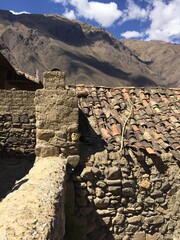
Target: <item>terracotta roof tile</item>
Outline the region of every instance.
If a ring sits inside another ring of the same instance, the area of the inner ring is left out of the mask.
[[[159,154],[170,151],[170,148],[175,159],[180,160],[179,146],[180,138],[180,89],[166,89],[154,88],[150,89],[140,88],[117,88],[113,89],[101,87],[87,86],[82,84],[77,86],[76,87],[76,92],[79,99],[79,106],[86,115],[87,117],[92,116],[96,119],[97,127],[103,138],[107,143],[107,147],[108,151],[119,151],[121,144],[121,139],[122,129],[124,129],[123,136],[124,148],[132,148],[136,155],[141,153],[144,154],[143,150],[149,154]]]

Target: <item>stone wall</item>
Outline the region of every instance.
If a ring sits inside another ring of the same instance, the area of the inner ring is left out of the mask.
[[[71,169],[77,166],[79,159],[79,155],[78,144],[79,140],[78,127],[78,106],[76,96],[74,92],[65,89],[64,82],[64,74],[59,72],[47,72],[44,76],[44,84],[45,88],[36,92],[35,97],[36,133],[36,149],[35,147],[36,159],[34,165],[28,174],[16,182],[11,192],[4,198],[0,204],[0,239],[15,240],[15,239],[24,240],[41,240],[48,239],[59,240],[63,239],[65,232],[65,218],[64,211],[65,199],[66,167]]]
[[[120,152],[115,152],[104,149],[104,143],[89,127],[83,128],[86,123],[83,118],[83,125],[80,127],[81,131],[81,137],[80,152],[81,158],[79,166],[73,172],[69,173],[69,180],[67,186],[68,190],[67,198],[68,209],[66,216],[68,222],[67,229],[68,240],[76,239],[91,240],[89,239],[114,240],[179,240],[179,220],[178,216],[179,202],[179,166],[172,158],[171,154],[167,154],[159,157],[151,156],[147,154],[144,159],[138,159],[130,150],[128,154],[123,156]],[[68,198],[71,193],[71,202]]]
[[[34,92],[24,91],[0,90],[0,156],[22,156],[26,155],[29,156],[34,156],[35,142],[35,113],[34,98],[35,94]]]

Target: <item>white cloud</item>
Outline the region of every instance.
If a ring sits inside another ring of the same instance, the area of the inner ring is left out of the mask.
[[[76,16],[74,10],[72,10],[68,11],[67,8],[65,12],[63,15],[67,18],[71,20],[75,20],[76,18]]]
[[[151,22],[149,29],[148,28],[146,32],[147,34],[147,40],[155,39],[160,40],[169,41],[173,41],[178,38],[180,42],[180,0],[173,0],[166,3],[164,1],[160,0],[154,0],[153,3],[153,7],[150,13],[149,18]]]
[[[144,9],[139,6],[132,0],[128,0],[127,3],[127,9],[123,11],[122,23],[123,22],[125,22],[129,20],[143,20],[143,22],[146,18],[147,19],[149,12],[148,6],[147,9]]]
[[[144,34],[137,31],[125,31],[127,32],[123,32],[121,35],[122,37],[127,38],[141,38]]]
[[[118,5],[114,2],[106,3],[94,1],[82,0],[50,0],[56,3],[60,3],[64,5],[66,5],[68,4],[76,10],[68,11],[72,13],[71,14],[70,16],[72,17],[76,16],[83,17],[86,19],[95,21],[103,27],[108,27],[112,26],[115,21],[119,19],[122,14],[122,12],[118,9]],[[74,12],[74,16],[73,15]]]
[[[56,3],[60,3],[64,5],[68,5],[66,4],[70,1],[66,0],[51,0],[51,1]]]
[[[70,2],[75,8],[77,12],[78,16],[83,17],[87,19],[96,21],[99,24],[104,27],[108,27],[112,26],[115,21],[119,19],[122,14],[122,13],[118,8],[117,4],[114,2],[107,3],[103,3],[92,1],[89,2],[88,0],[71,0]]]
[[[26,14],[30,14],[30,13],[26,11],[16,12],[12,10],[10,10],[11,13],[15,15]]]

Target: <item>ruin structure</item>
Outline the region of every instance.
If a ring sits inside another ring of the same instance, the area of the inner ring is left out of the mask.
[[[80,85],[73,87],[65,87],[64,74],[58,70],[44,73],[44,88],[34,92],[28,91],[0,90],[0,129],[1,133],[0,140],[0,175],[1,183],[0,194],[1,198],[0,207],[0,239],[15,240],[38,240],[42,239],[61,240],[132,240],[178,240],[180,233],[179,218],[179,162],[180,156],[179,149],[179,135],[180,123],[179,119],[180,89],[108,88]],[[4,171],[6,174],[6,185]]]

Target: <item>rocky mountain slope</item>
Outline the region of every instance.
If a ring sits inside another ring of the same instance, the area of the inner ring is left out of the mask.
[[[164,84],[168,87],[180,87],[180,67],[179,69],[180,63],[180,45],[177,44],[173,44],[165,42],[157,41],[153,41],[145,42],[137,40],[124,40],[123,42],[126,47],[127,47],[134,52],[133,53],[137,55],[139,59],[147,63],[150,70],[154,72],[159,78],[163,78]]]
[[[103,29],[88,25],[79,21],[71,21],[63,17],[56,15],[25,14],[19,15],[14,15],[8,11],[0,10],[0,51],[10,62],[14,67],[31,75],[38,77],[42,80],[42,73],[47,70],[51,70],[57,68],[65,72],[67,76],[66,79],[66,84],[73,85],[79,83],[83,83],[107,86],[178,86],[178,79],[175,74],[170,80],[166,74],[156,71],[150,61],[141,57],[127,42],[117,40]],[[159,62],[159,68],[162,69],[160,60]],[[165,70],[167,68],[163,66]]]

